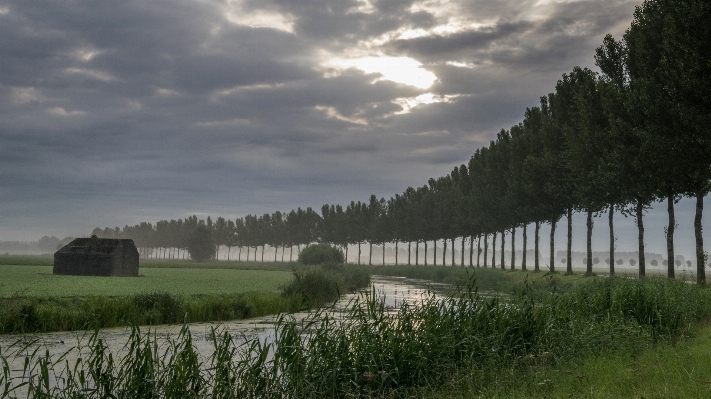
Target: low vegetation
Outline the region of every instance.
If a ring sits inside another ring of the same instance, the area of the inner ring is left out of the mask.
[[[201,264],[199,268],[169,267],[170,263],[162,262],[161,267],[141,268],[142,278],[124,278],[81,276],[54,276],[50,266],[2,266],[3,280],[0,284],[0,333],[66,331],[132,325],[149,325],[179,323],[187,319],[192,322],[233,320],[301,310],[331,302],[344,294],[369,285],[369,275],[365,269],[340,265],[327,265],[315,267],[303,267],[293,264],[290,271],[241,269],[238,265]]]
[[[370,275],[367,268],[349,265],[326,263],[317,268],[309,269],[305,271],[295,272],[295,279],[283,289],[283,294],[288,296],[299,294],[304,300],[305,307],[311,307],[318,304],[322,304],[335,301],[344,293],[350,293],[362,288],[367,287],[370,283]]]
[[[32,397],[73,397],[80,392],[86,397],[99,397],[106,393],[132,392],[134,397],[394,397],[421,396],[498,397],[542,396],[563,397],[562,393],[585,396],[596,388],[585,375],[573,374],[582,367],[592,373],[607,356],[626,363],[625,368],[634,369],[649,348],[666,348],[694,331],[694,326],[711,317],[711,291],[675,280],[606,278],[581,280],[570,284],[569,289],[533,300],[529,283],[519,294],[504,299],[480,296],[474,278],[445,298],[427,297],[417,304],[405,305],[393,312],[373,291],[352,302],[345,315],[322,309],[299,321],[285,314],[279,318],[274,339],[240,342],[225,332],[213,332],[214,353],[204,360],[196,354],[187,328],[176,341],[159,343],[135,329],[126,347],[136,354],[114,363],[98,339],[91,341],[80,363],[67,365],[35,354],[27,359],[25,377],[0,377],[0,389],[26,382]],[[56,387],[42,379],[51,374],[63,376]],[[503,276],[512,273],[493,271]]]

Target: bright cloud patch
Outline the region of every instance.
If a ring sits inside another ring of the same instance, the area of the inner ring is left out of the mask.
[[[65,109],[61,107],[55,107],[47,109],[47,112],[53,115],[65,117],[77,116],[81,116],[86,115],[86,111],[77,111],[79,110],[72,111],[68,111]]]
[[[410,98],[399,98],[394,100],[393,102],[401,106],[403,109],[399,114],[411,112],[410,111],[414,108],[420,105],[426,104],[439,103],[443,102],[448,103],[455,101],[458,98],[463,96],[459,94],[453,95],[438,95],[431,93],[426,93],[416,97]]]
[[[330,64],[336,67],[346,68],[353,67],[361,70],[367,73],[378,73],[382,75],[381,80],[388,80],[425,89],[429,87],[437,80],[437,76],[423,68],[421,63],[409,57],[372,56],[374,57],[368,57],[345,59],[331,60]]]
[[[102,71],[90,69],[74,68],[66,68],[64,71],[65,73],[75,75],[79,75],[88,78],[106,82],[111,81],[116,79],[110,74]]]
[[[42,102],[47,99],[35,88],[31,87],[20,87],[18,88],[12,88],[12,97],[14,102],[18,104],[25,104],[33,102]]]
[[[291,16],[285,15],[273,10],[244,10],[243,6],[241,1],[229,1],[225,16],[227,20],[234,24],[248,26],[258,28],[269,28],[287,32],[294,33],[294,20]]]

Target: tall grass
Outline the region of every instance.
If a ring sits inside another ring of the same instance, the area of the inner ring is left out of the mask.
[[[273,339],[251,340],[239,344],[226,332],[212,331],[211,337],[215,350],[206,360],[195,354],[187,327],[175,340],[158,343],[155,338],[134,328],[126,347],[131,355],[117,362],[94,335],[87,345],[91,355],[83,357],[74,364],[64,363],[22,349],[0,353],[0,358],[20,353],[27,358],[21,376],[15,376],[5,367],[0,383],[4,398],[13,396],[13,387],[27,389],[31,397],[83,398],[106,397],[110,391],[117,397],[307,398],[340,397],[407,396],[423,386],[437,387],[461,371],[490,376],[500,373],[515,373],[533,365],[549,365],[593,353],[599,354],[620,349],[634,351],[660,340],[674,339],[689,331],[690,326],[711,316],[711,291],[676,281],[607,279],[582,283],[567,293],[557,293],[535,302],[529,289],[507,300],[481,297],[473,280],[445,298],[426,297],[416,304],[406,304],[396,310],[388,308],[374,289],[352,301],[345,313],[322,308],[301,321],[285,314],[278,318]],[[483,379],[480,384],[485,387],[498,381]]]

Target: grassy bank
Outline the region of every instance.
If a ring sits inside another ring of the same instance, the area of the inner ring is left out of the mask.
[[[457,373],[441,386],[424,388],[413,392],[413,396],[428,399],[461,398],[499,399],[542,398],[558,399],[577,398],[602,399],[611,398],[683,399],[692,398],[707,398],[711,396],[711,324],[703,323],[692,328],[690,338],[653,343],[642,342],[639,349],[608,351],[546,365],[537,365],[494,373],[488,373],[478,370]]]
[[[625,381],[609,382],[614,372],[603,370],[609,362],[620,367],[617,374],[629,379],[643,370],[653,379],[663,372],[654,369],[654,353],[673,356],[672,347],[711,316],[711,291],[677,281],[659,280],[602,279],[581,281],[565,292],[555,293],[536,302],[528,295],[530,288],[506,300],[481,297],[472,283],[444,299],[426,298],[417,306],[403,306],[393,313],[372,293],[354,301],[346,315],[320,311],[299,322],[282,315],[273,341],[250,341],[239,345],[226,333],[214,334],[215,353],[208,359],[197,358],[187,332],[176,341],[165,343],[151,342],[150,335],[133,334],[128,345],[136,355],[115,365],[96,341],[86,350],[91,353],[80,365],[57,364],[55,372],[68,377],[61,387],[42,386],[41,373],[30,374],[24,379],[4,379],[9,387],[26,381],[38,398],[47,391],[55,397],[71,397],[83,387],[108,387],[112,393],[130,392],[137,397],[399,397],[419,396],[444,397],[561,397],[572,394],[576,397],[624,396],[655,392],[631,385],[622,395],[615,394]],[[679,370],[675,379],[655,386],[669,390],[688,381]],[[29,358],[26,368],[48,366],[53,361]],[[100,370],[79,380],[77,370]],[[605,389],[590,382],[607,380]],[[84,397],[101,397],[97,392]]]

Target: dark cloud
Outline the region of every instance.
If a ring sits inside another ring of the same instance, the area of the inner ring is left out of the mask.
[[[553,89],[556,79],[576,65],[592,67],[594,49],[608,30],[619,35],[630,21],[634,3],[596,0],[568,3],[475,0],[442,4],[412,0],[367,2],[353,0],[204,2],[186,1],[116,2],[71,1],[67,2],[7,0],[0,9],[0,240],[37,238],[46,235],[83,235],[93,228],[206,214],[230,217],[366,199],[371,193],[387,197],[445,174],[492,138],[500,130],[520,121],[525,108]],[[427,90],[383,79],[383,75],[335,65],[329,60],[383,55],[414,58],[438,78]],[[442,102],[414,106],[414,99],[429,92]]]
[[[391,51],[398,53],[405,53],[420,59],[425,59],[430,62],[437,62],[443,60],[452,60],[469,59],[474,52],[483,49],[487,49],[498,41],[516,35],[522,35],[532,28],[532,23],[528,21],[518,21],[501,23],[494,26],[460,32],[453,34],[428,36],[406,40],[397,40],[390,43]]]

